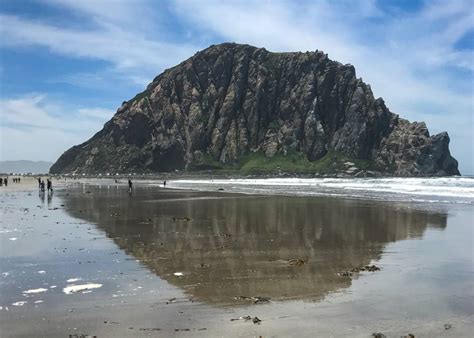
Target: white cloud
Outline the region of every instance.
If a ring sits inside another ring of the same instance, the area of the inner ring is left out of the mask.
[[[36,46],[48,48],[52,53],[79,58],[87,58],[106,61],[112,64],[114,71],[122,75],[128,76],[132,81],[136,82],[144,78],[151,78],[157,73],[192,55],[198,48],[185,44],[176,44],[148,38],[140,31],[135,31],[127,25],[123,26],[113,23],[103,22],[99,27],[92,29],[67,28],[56,26],[48,22],[28,20],[17,16],[0,14],[0,34],[2,38],[1,46],[10,48]],[[141,20],[136,16],[134,20]]]
[[[107,121],[108,120],[113,116],[113,112],[111,110],[103,108],[81,108],[77,110],[79,111],[78,112],[81,117],[90,118],[99,118],[99,119]]]
[[[113,1],[100,1],[86,0],[76,1],[42,0],[49,6],[64,10],[84,21],[84,26],[59,26],[47,21],[33,20],[11,15],[0,15],[1,47],[36,46],[46,47],[53,53],[79,58],[88,58],[107,61],[108,65],[103,70],[93,74],[85,73],[63,77],[62,81],[89,87],[101,82],[110,84],[109,78],[120,79],[144,86],[159,72],[193,55],[195,51],[205,46],[203,42],[232,41],[264,47],[272,51],[290,51],[323,50],[333,59],[345,63],[352,63],[361,77],[370,84],[376,96],[382,96],[391,110],[410,120],[425,120],[432,132],[447,130],[451,135],[453,153],[460,161],[462,173],[474,173],[473,155],[473,88],[474,54],[472,50],[459,50],[455,48],[457,41],[474,28],[474,8],[471,0],[447,1],[426,1],[420,11],[390,13],[383,10],[375,0],[348,1],[278,1],[205,1],[177,0],[164,4],[147,0]],[[30,100],[32,112],[47,125],[57,110],[49,100],[36,96],[37,103]],[[167,14],[175,14],[170,23],[183,26],[187,41],[193,36],[192,43],[180,42],[169,33],[176,27],[163,25]],[[29,117],[20,113],[16,121],[25,125],[33,123]],[[89,117],[76,110],[78,121]],[[21,111],[20,102],[16,102],[15,109]],[[89,110],[90,115],[102,112]],[[91,134],[99,128],[86,130]]]
[[[53,0],[40,0],[45,4],[65,9],[74,13],[83,19],[93,20],[99,25],[103,25],[106,23],[113,23],[119,25],[128,25],[134,27],[138,25],[145,25],[149,27],[152,23],[152,17],[157,13],[150,11],[146,0],[129,0],[125,1],[111,0],[83,0],[75,1]],[[140,18],[139,22],[136,18]]]
[[[119,89],[123,89],[125,88],[130,91],[130,95],[134,96],[139,91],[143,90],[152,80],[156,76],[156,72],[147,72],[145,71],[137,73],[143,73],[143,75],[134,75],[134,72],[128,74],[118,73],[115,69],[108,67],[92,72],[72,72],[65,74],[53,75],[48,79],[48,83],[53,84],[67,84],[79,88],[91,90],[93,89],[101,93],[116,93]],[[127,97],[119,97],[118,101],[125,99]]]
[[[0,105],[1,118],[0,123],[0,160],[18,160],[25,159],[54,161],[67,149],[72,146],[83,142],[91,137],[93,133],[101,129],[104,123],[112,117],[115,112],[111,110],[98,107],[88,108],[75,108],[66,106],[48,99],[47,95],[36,93],[32,93],[18,98],[1,100]]]

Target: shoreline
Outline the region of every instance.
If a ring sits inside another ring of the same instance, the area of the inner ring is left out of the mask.
[[[196,171],[155,172],[145,173],[137,173],[132,171],[128,173],[81,173],[75,174],[71,173],[51,174],[53,173],[33,174],[28,174],[0,173],[0,177],[50,177],[75,179],[88,178],[94,178],[123,179],[127,178],[142,179],[152,179],[154,180],[167,179],[209,178],[214,179],[264,179],[268,178],[272,179],[283,178],[333,178],[356,179],[370,179],[377,178],[381,179],[388,178],[404,178],[408,179],[413,178],[423,178],[427,179],[432,178],[454,178],[458,177],[465,178],[474,178],[474,175],[468,175],[424,176],[400,176],[388,174],[380,172],[373,172],[373,175],[357,176],[345,173],[333,173],[329,174],[309,173],[287,172],[257,173],[240,173],[237,171],[221,172],[210,170]]]
[[[407,183],[408,190],[403,191],[398,188],[399,184],[404,184],[404,179],[393,178],[387,179],[343,179],[267,178],[240,178],[228,179],[205,177],[197,178],[182,178],[166,180],[168,184],[163,188],[163,179],[136,177],[132,179],[134,189],[152,188],[180,191],[203,192],[235,195],[271,197],[272,196],[291,196],[338,199],[353,201],[382,202],[418,205],[470,204],[474,204],[474,179],[470,178],[443,178],[430,179],[414,178],[407,178]],[[51,177],[54,190],[72,187],[76,184],[118,186],[127,186],[127,178],[93,177],[68,178],[48,176],[42,178]],[[0,187],[0,194],[16,191],[34,191],[38,189],[36,177],[22,177],[21,183],[14,183],[10,181],[9,185]],[[462,197],[455,192],[458,190],[449,191],[459,185],[454,181],[454,187],[441,185],[430,187],[437,182],[450,182],[454,180],[465,179],[469,180],[469,188],[460,188],[465,190],[466,197]],[[382,191],[377,187],[382,184]],[[414,185],[419,188],[410,188]]]

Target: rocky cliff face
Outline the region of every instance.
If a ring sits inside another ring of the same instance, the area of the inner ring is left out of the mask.
[[[289,53],[271,53],[264,49],[250,46],[227,43],[209,47],[173,68],[167,70],[153,80],[144,91],[131,100],[123,103],[111,120],[91,139],[66,151],[51,168],[52,173],[157,172],[219,166],[237,166],[248,154],[258,154],[265,158],[283,158],[290,154],[303,154],[306,161],[330,163],[332,156],[363,160],[377,170],[386,174],[402,176],[443,175],[458,175],[457,162],[449,153],[449,138],[446,132],[431,137],[424,123],[411,123],[390,112],[381,98],[375,99],[369,86],[356,77],[354,66],[333,62],[323,52]]]

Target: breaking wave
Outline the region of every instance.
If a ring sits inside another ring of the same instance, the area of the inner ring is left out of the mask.
[[[350,179],[338,178],[279,178],[257,179],[187,179],[170,181],[169,186],[173,188],[188,189],[207,191],[215,191],[219,189],[229,192],[256,194],[285,195],[320,196],[333,196],[355,198],[423,202],[458,203],[474,203],[474,178],[468,177],[444,177],[442,178],[354,178]]]

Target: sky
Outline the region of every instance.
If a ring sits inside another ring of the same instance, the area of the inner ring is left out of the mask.
[[[474,104],[474,0],[453,0],[449,1],[427,0],[369,0],[257,1],[177,0],[163,1],[141,0],[0,0],[0,160],[39,160],[54,161],[71,146],[82,143],[95,134],[113,115],[122,102],[142,91],[155,76],[212,44],[227,42],[245,43],[276,52],[323,50],[331,59],[355,65],[357,75],[370,85],[376,97],[382,97],[391,111],[411,121],[425,121],[432,135],[447,130],[451,139],[451,152],[458,161],[461,174],[474,174],[473,124]]]

